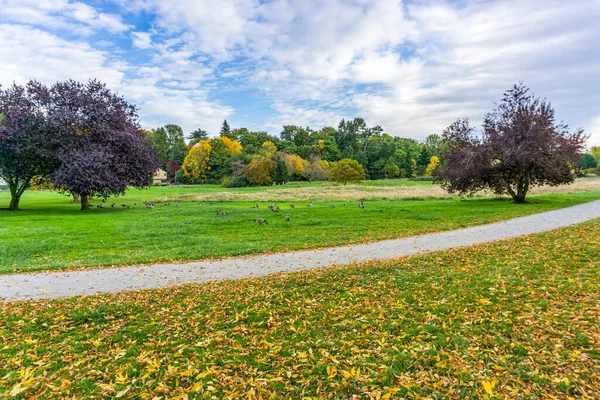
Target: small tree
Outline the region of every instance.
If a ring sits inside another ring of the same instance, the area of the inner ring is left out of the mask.
[[[555,122],[554,111],[548,102],[533,97],[525,86],[519,84],[508,90],[492,112],[486,116],[483,125],[483,138],[477,137],[467,118],[457,120],[444,131],[443,137],[449,146],[445,155],[446,163],[442,168],[437,168],[433,174],[435,180],[450,192],[471,193],[488,188],[498,194],[509,193],[515,203],[524,203],[530,187],[537,185],[545,185],[556,186],[574,181],[576,165],[582,155],[585,139],[582,130],[569,132],[567,126]]]
[[[288,169],[288,172],[292,180],[296,180],[300,179],[304,175],[304,171],[308,163],[308,162],[301,157],[297,155],[293,154],[285,154],[285,152],[282,156],[285,162]]]
[[[201,140],[200,142],[191,148],[186,157],[182,166],[183,173],[186,178],[192,181],[206,178],[206,173],[209,168],[209,161],[212,148],[208,140]]]
[[[269,141],[262,143],[260,150],[260,154],[265,157],[268,158],[272,158],[275,153],[277,150],[277,148],[273,142]]]
[[[424,176],[431,176],[433,172],[436,168],[438,165],[440,161],[438,157],[434,155],[434,156],[431,157],[429,162],[425,170]]]
[[[231,134],[231,129],[226,119],[225,119],[220,130],[220,136],[229,136],[230,132]]]
[[[35,81],[30,81],[26,87],[14,85],[4,90],[0,89],[0,176],[7,182],[11,195],[9,210],[18,210],[22,194],[30,186],[30,182],[34,176],[46,176],[57,166],[55,155],[57,148],[56,138],[48,131],[46,115],[39,101],[47,95],[47,88]]]
[[[279,185],[283,185],[289,181],[289,175],[286,163],[279,153],[273,158],[276,164],[274,176],[274,182]]]
[[[600,146],[593,146],[595,147],[591,147],[590,152],[589,154],[593,157],[596,162],[596,164],[600,166]]]
[[[400,174],[400,170],[396,163],[393,162],[393,159],[389,159],[384,166],[384,174],[386,179],[395,178],[399,176]]]
[[[245,175],[251,185],[265,186],[269,186],[273,184],[275,177],[276,162],[265,157],[259,156],[255,156],[245,170]]]
[[[206,140],[208,139],[208,135],[207,131],[200,128],[198,128],[190,133],[190,138],[191,140],[195,140],[198,142],[201,140]]]
[[[333,165],[330,173],[329,180],[332,181],[344,183],[344,185],[348,182],[356,182],[364,180],[365,172],[363,166],[355,160],[346,158],[341,160]]]
[[[326,180],[329,178],[330,170],[330,166],[328,162],[320,159],[316,159],[311,162],[307,164],[306,168],[304,170],[304,177],[309,181],[317,181]]]

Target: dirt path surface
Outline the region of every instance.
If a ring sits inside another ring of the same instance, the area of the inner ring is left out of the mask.
[[[321,249],[242,257],[219,260],[210,260],[177,264],[159,264],[143,266],[100,269],[69,272],[49,272],[0,276],[0,299],[5,301],[54,298],[163,287],[188,283],[266,275],[271,273],[286,272],[400,257],[511,238],[545,231],[583,222],[600,217],[600,200],[575,206],[527,216],[496,223],[457,230],[378,242]]]

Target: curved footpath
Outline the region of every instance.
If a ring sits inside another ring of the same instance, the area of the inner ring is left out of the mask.
[[[552,211],[530,215],[496,223],[450,231],[392,240],[322,249],[250,256],[219,260],[210,260],[177,264],[159,264],[143,266],[85,270],[70,272],[46,272],[0,276],[0,299],[7,301],[65,297],[131,290],[163,287],[188,283],[266,275],[271,273],[297,271],[328,266],[394,258],[517,237],[523,235],[532,234],[583,222],[600,217],[600,200]]]

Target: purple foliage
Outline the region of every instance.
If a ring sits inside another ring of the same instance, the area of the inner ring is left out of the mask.
[[[54,84],[49,88],[36,81],[31,81],[24,87],[14,85],[0,92],[0,174],[9,184],[13,198],[10,208],[17,208],[19,198],[34,175],[48,176],[54,184],[73,194],[81,196],[82,209],[89,208],[88,199],[93,196],[106,196],[123,193],[128,186],[141,187],[148,186],[159,164],[156,153],[146,136],[139,128],[136,108],[107,89],[105,85],[95,80],[83,84],[71,80]]]
[[[62,147],[58,155],[60,165],[51,175],[51,181],[72,193],[80,194],[82,201],[82,209],[87,207],[88,198],[94,196],[108,196],[114,194],[122,194],[129,186],[140,187],[149,186],[153,174],[159,166],[156,152],[143,132],[139,129],[136,108],[121,97],[112,93],[100,82],[92,80],[85,84],[70,80],[51,86],[49,93],[48,121],[54,134],[61,139]]]
[[[31,179],[37,175],[45,175],[51,172],[56,166],[56,159],[50,155],[56,154],[57,148],[57,143],[47,129],[46,119],[39,101],[45,95],[38,82],[32,81],[25,87],[15,84],[5,89],[0,88],[0,175],[8,183],[11,193],[11,199],[10,210],[18,210],[21,196],[27,188]]]
[[[518,84],[506,92],[503,98],[491,113],[486,116],[483,125],[483,137],[477,137],[467,118],[457,120],[444,131],[443,138],[448,144],[448,150],[444,157],[447,161],[434,174],[434,180],[438,182],[451,193],[469,194],[487,188],[498,194],[509,193],[516,203],[524,203],[528,190],[534,185],[549,185],[553,186],[573,182],[576,164],[583,154],[585,139],[582,129],[571,133],[566,125],[555,123],[554,111],[548,102],[532,97],[525,86]]]

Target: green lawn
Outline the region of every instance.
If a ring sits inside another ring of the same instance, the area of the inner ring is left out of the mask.
[[[141,200],[215,193],[234,193],[267,190],[263,188],[249,188],[230,190],[210,185],[199,187],[166,187],[129,191],[126,196],[109,200],[104,208],[83,212],[65,196],[49,192],[26,192],[19,212],[0,211],[0,273],[100,266],[124,265],[183,260],[193,260],[255,253],[312,248],[400,237],[477,225],[568,206],[600,198],[600,191],[566,194],[531,196],[529,205],[515,205],[505,198],[401,200],[386,200],[368,201],[365,210],[358,208],[358,201],[320,201],[307,208],[305,202],[299,202],[294,210],[286,203],[278,203],[282,210],[276,214],[267,209],[268,202],[235,201],[201,205],[196,201],[182,201],[181,206],[157,204],[156,208],[150,210],[141,205]],[[130,209],[120,207],[110,208],[112,201],[132,205]],[[252,221],[260,217],[266,218],[269,224],[260,226]],[[432,185],[426,182],[397,181],[399,185],[406,184]],[[8,201],[8,192],[0,194],[0,204]],[[229,212],[225,217],[215,215],[222,210]],[[290,215],[291,223],[284,222],[284,215]],[[314,184],[298,184],[299,191],[305,186]],[[290,184],[285,189],[294,188],[296,184]],[[259,203],[259,209],[250,208]]]
[[[598,399],[600,390],[600,219],[581,225],[517,239],[403,259],[258,278],[63,300],[7,303],[0,306],[0,391],[12,398],[151,398],[206,399],[335,398],[339,399],[432,398],[444,399],[505,398],[517,399],[554,398]]]

